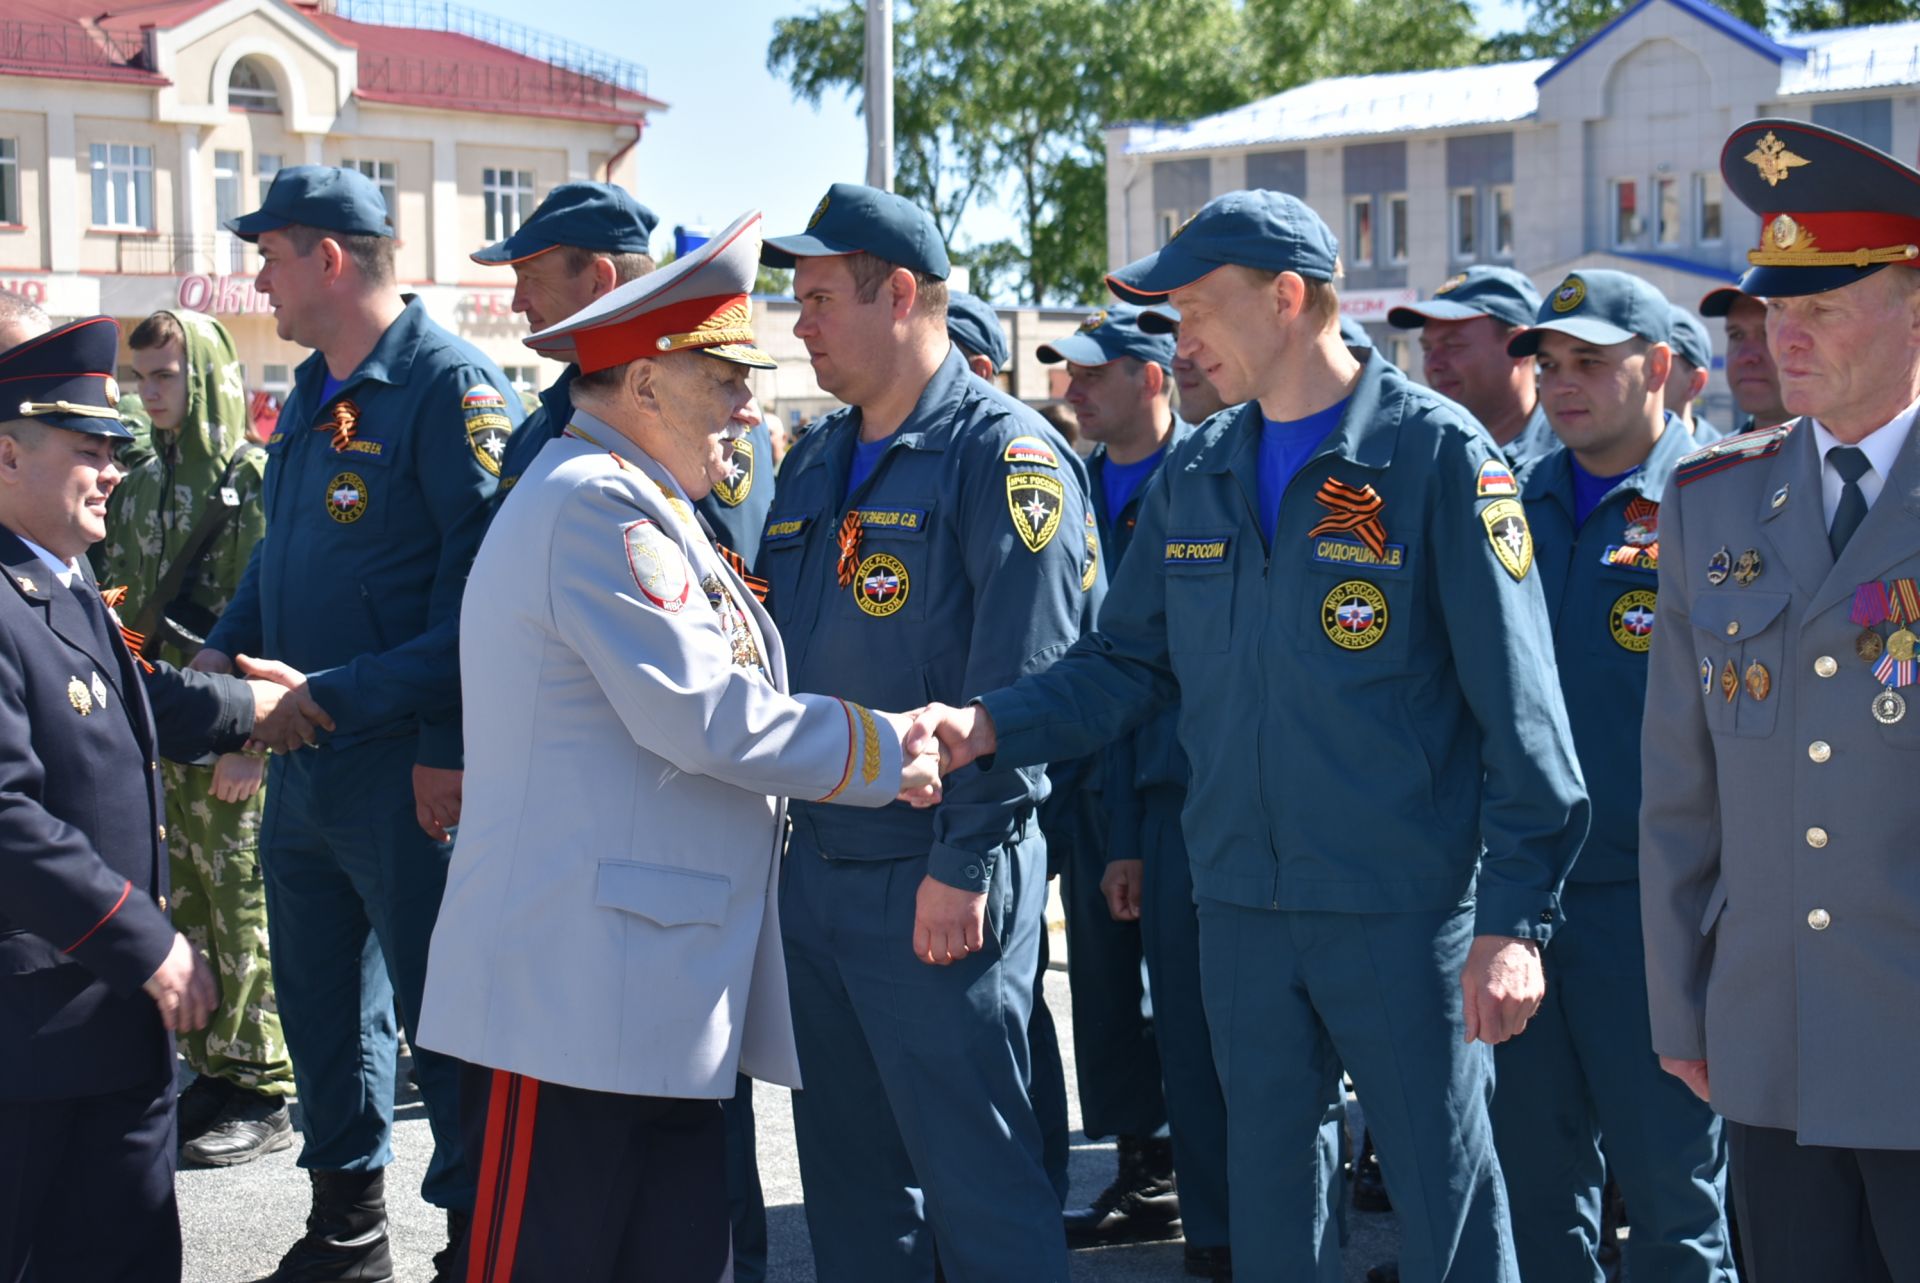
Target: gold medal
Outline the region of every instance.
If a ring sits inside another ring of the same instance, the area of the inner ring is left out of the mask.
[[[1906,661],[1914,659],[1916,651],[1916,645],[1920,643],[1920,638],[1903,626],[1891,634],[1886,640],[1886,651],[1897,661]]]
[[[1720,680],[1721,691],[1726,701],[1730,703],[1735,699],[1740,687],[1740,677],[1732,659],[1728,659],[1721,673]]]
[[[1735,564],[1733,576],[1737,584],[1742,587],[1750,586],[1760,575],[1762,568],[1762,560],[1756,549],[1750,548],[1741,553]]]
[[[1891,725],[1900,721],[1905,716],[1906,704],[1902,696],[1889,687],[1874,697],[1871,708],[1874,719],[1884,725]]]
[[[1765,701],[1771,689],[1771,678],[1769,672],[1758,660],[1751,662],[1744,675],[1744,683],[1748,693],[1755,701]]]
[[[1863,630],[1856,638],[1855,649],[1859,658],[1868,663],[1872,663],[1880,657],[1883,649],[1883,641],[1877,631],[1870,627]]]

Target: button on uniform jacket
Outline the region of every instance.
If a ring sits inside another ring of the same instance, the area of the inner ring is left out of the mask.
[[[461,652],[467,762],[462,819],[432,946],[420,1034],[422,1044],[478,1064],[594,1091],[692,1098],[731,1098],[737,1071],[791,1087],[800,1085],[775,897],[787,795],[872,807],[892,801],[900,785],[900,743],[870,711],[828,696],[789,696],[782,640],[746,585],[715,552],[662,468],[610,428],[577,409],[574,432],[548,444],[509,495],[474,565],[463,609]]]
[[[1859,585],[1920,579],[1920,433],[1910,433],[1883,489],[1836,562],[1830,550],[1815,437],[1804,420],[1724,440],[1682,460],[1661,510],[1660,586],[1644,728],[1641,874],[1654,1050],[1666,1056],[1708,1060],[1714,1109],[1744,1124],[1796,1131],[1802,1144],[1883,1149],[1920,1149],[1920,1097],[1913,1089],[1920,1042],[1920,863],[1914,783],[1920,760],[1920,687],[1905,688],[1906,715],[1888,725],[1874,719],[1873,704],[1886,686],[1854,649],[1863,627],[1849,618]],[[1749,550],[1757,557],[1757,575],[1740,573]]]
[[[0,1101],[67,1099],[122,1090],[171,1073],[171,1044],[142,985],[166,958],[175,933],[162,908],[168,889],[160,751],[184,760],[241,746],[252,727],[252,703],[245,684],[233,678],[180,672],[163,665],[143,681],[102,607],[95,618],[77,593],[97,593],[84,578],[69,590],[24,542],[0,528],[0,564],[8,581],[0,591]]]

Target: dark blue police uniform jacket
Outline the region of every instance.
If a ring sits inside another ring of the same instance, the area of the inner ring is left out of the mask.
[[[332,400],[322,402],[326,362],[318,352],[302,363],[267,450],[264,498],[267,526],[233,600],[208,638],[209,647],[229,655],[242,652],[276,658],[307,674],[312,697],[337,723],[320,741],[338,748],[420,729],[419,765],[452,769],[462,766],[457,619],[467,572],[489,520],[501,447],[522,416],[518,396],[490,358],[433,324],[417,297],[412,299]],[[330,430],[340,403],[351,403],[356,418],[355,439],[336,449]]]
[[[1587,830],[1587,802],[1566,724],[1538,582],[1525,562],[1512,479],[1487,436],[1469,417],[1371,354],[1338,426],[1285,490],[1270,551],[1259,526],[1257,466],[1261,413],[1254,403],[1212,418],[1174,451],[1150,487],[1133,536],[1141,546],[1120,566],[1098,630],[1048,670],[1007,690],[975,685],[998,731],[1000,767],[1092,749],[1178,697],[1182,745],[1193,765],[1185,822],[1196,896],[1252,908],[1370,913],[1446,910],[1477,891],[1476,932],[1546,940],[1559,919],[1559,888]],[[1318,500],[1329,479],[1379,498],[1386,556],[1321,524],[1341,514]],[[1524,574],[1502,565],[1502,547]]]
[[[501,459],[496,507],[517,483],[544,446],[563,432],[572,418],[571,383],[580,371],[576,364],[568,364],[558,378],[539,395],[540,403],[512,433]]]
[[[720,543],[741,556],[750,571],[756,566],[762,533],[776,490],[770,431],[763,421],[730,444],[729,479],[717,485],[695,506],[706,517]]]
[[[830,692],[879,709],[911,709],[932,700],[953,702],[1047,667],[1081,634],[1101,574],[1091,543],[1084,468],[1072,451],[1031,409],[973,376],[952,348],[906,421],[891,438],[873,474],[849,496],[845,490],[862,416],[856,408],[834,412],[803,436],[784,461],[756,568],[772,584],[768,603],[786,647],[793,689]],[[996,853],[1014,839],[1047,793],[1042,769],[987,774],[972,765],[948,778],[942,806],[920,811],[899,803],[873,811],[796,801],[790,805],[797,840],[839,859],[892,859],[929,855],[928,873],[951,886],[982,891],[989,883]],[[837,585],[838,532],[849,509],[863,514],[858,573],[849,588]],[[1023,536],[1016,506],[1048,513]]]
[[[1658,507],[1678,460],[1697,447],[1685,424],[1669,413],[1663,433],[1644,464],[1603,499],[1580,528],[1574,526],[1574,486],[1570,452],[1558,443],[1523,469],[1518,479],[1531,529],[1574,743],[1592,801],[1592,826],[1568,880],[1577,883],[1636,881],[1638,877],[1638,820],[1641,796],[1641,710],[1644,705],[1658,581]]]
[[[142,986],[167,956],[175,933],[163,910],[168,889],[162,782],[156,759],[161,753],[185,760],[242,746],[253,725],[251,694],[237,679],[176,671],[162,664],[144,681],[101,607],[95,617],[76,593],[98,594],[86,581],[69,590],[22,540],[0,528],[0,559],[8,584],[0,593],[0,1049],[0,1101],[58,1100],[111,1093],[171,1077],[171,1042]]]

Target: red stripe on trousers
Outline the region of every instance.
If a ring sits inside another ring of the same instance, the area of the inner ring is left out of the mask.
[[[525,1202],[532,1150],[539,1081],[497,1069],[492,1078],[474,1221],[469,1236],[469,1256],[466,1283],[507,1283],[512,1277]]]

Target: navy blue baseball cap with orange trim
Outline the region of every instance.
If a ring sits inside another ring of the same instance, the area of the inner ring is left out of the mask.
[[[299,225],[349,235],[394,237],[395,232],[383,197],[375,183],[358,170],[318,165],[300,165],[277,170],[260,209],[225,222],[225,228],[245,241],[254,243],[262,233]]]
[[[1920,172],[1848,135],[1802,121],[1759,118],[1735,129],[1723,147],[1719,165],[1727,186],[1741,202],[1761,217],[1760,244],[1746,255],[1750,266],[1738,285],[1742,292],[1763,298],[1801,296],[1841,288],[1893,265],[1920,269]]]
[[[966,352],[987,358],[996,373],[1004,369],[1010,358],[1010,348],[1003,328],[992,306],[975,295],[964,291],[949,291],[947,314],[947,329],[950,340]]]
[[[469,255],[475,263],[510,266],[563,246],[604,253],[648,253],[652,234],[658,223],[657,215],[623,188],[610,184],[580,181],[558,184],[512,235]]]
[[[1119,304],[1088,314],[1073,334],[1040,346],[1035,354],[1040,362],[1050,364],[1066,362],[1088,367],[1105,365],[1123,356],[1129,356],[1170,369],[1175,350],[1175,339],[1168,331],[1150,332],[1140,323],[1141,309],[1130,305]]]
[[[1533,325],[1511,337],[1506,351],[1517,358],[1536,355],[1545,332],[1559,332],[1595,346],[1610,346],[1638,338],[1654,343],[1671,344],[1674,308],[1663,294],[1643,278],[1622,271],[1597,269],[1572,272],[1543,302]]]
[[[1186,287],[1225,266],[1236,265],[1277,273],[1290,270],[1307,279],[1333,281],[1338,265],[1338,240],[1317,213],[1293,196],[1268,190],[1241,190],[1216,197],[1201,208],[1161,248],[1107,275],[1109,288],[1124,301],[1142,306],[1162,302],[1170,292]]]
[[[130,440],[134,435],[122,420],[117,403],[121,394],[113,374],[120,343],[120,327],[111,317],[89,317],[55,329],[0,353],[0,420],[24,420],[91,435]]]
[[[786,270],[795,267],[799,258],[845,256],[865,252],[893,264],[944,281],[952,271],[947,249],[931,216],[919,206],[896,194],[859,184],[835,183],[818,203],[803,233],[765,239],[761,249],[761,263]]]

